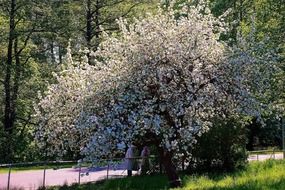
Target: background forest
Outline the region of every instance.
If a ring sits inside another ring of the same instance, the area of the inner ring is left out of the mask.
[[[88,57],[88,63],[92,65],[96,64],[91,57],[90,51],[96,51],[101,41],[102,29],[115,36],[119,35],[116,20],[123,16],[131,22],[136,17],[144,17],[147,12],[156,12],[158,6],[167,7],[170,3],[166,0],[51,0],[47,1],[41,0],[0,0],[0,54],[1,58],[0,73],[0,153],[0,163],[6,163],[32,161],[44,159],[45,152],[37,147],[34,137],[37,124],[33,117],[35,113],[34,104],[38,102],[38,92],[44,92],[49,84],[55,81],[53,73],[61,71],[65,66],[65,56],[69,45],[74,58],[80,60],[83,54]],[[229,128],[235,120],[228,119],[227,125],[219,125],[219,120],[215,127],[198,139],[197,145],[193,152],[194,157],[199,158],[204,168],[209,168],[211,160],[218,159],[222,160],[222,168],[232,168],[240,164],[235,160],[242,160],[246,155],[246,150],[252,150],[264,147],[282,147],[281,118],[276,116],[282,112],[284,107],[284,89],[285,75],[283,70],[270,79],[271,86],[270,93],[266,94],[265,102],[272,102],[277,106],[276,112],[263,112],[264,124],[256,118],[247,118],[249,124],[245,127]],[[285,0],[209,0],[210,6],[214,15],[218,17],[228,11],[225,22],[229,24],[230,31],[219,39],[225,41],[232,46],[236,44],[239,36],[249,37],[253,43],[264,42],[266,49],[260,49],[258,53],[273,51],[279,55],[278,61],[284,64],[285,48]],[[179,9],[184,4],[189,2],[185,0],[176,1],[175,8]],[[74,159],[78,156],[71,152],[64,159]],[[194,0],[189,3],[194,4],[199,2]]]

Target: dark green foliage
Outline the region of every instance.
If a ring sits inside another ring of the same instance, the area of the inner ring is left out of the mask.
[[[206,133],[197,139],[197,143],[194,147],[192,151],[192,156],[188,170],[192,172],[195,171],[216,171],[218,170],[223,171],[227,171],[239,168],[245,165],[247,158],[245,143],[246,143],[246,131],[244,127],[239,123],[237,119],[217,119],[212,128]]]
[[[250,123],[247,127],[247,139],[248,137],[247,150],[267,149],[265,148],[269,147],[274,147],[280,149],[282,148],[282,134],[281,121],[275,118],[271,117],[270,117],[265,121],[265,125],[263,126],[258,122],[254,119],[251,124]]]

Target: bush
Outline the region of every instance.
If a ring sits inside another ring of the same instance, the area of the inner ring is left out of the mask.
[[[233,118],[222,120],[224,119],[216,119],[213,127],[206,133],[197,139],[197,144],[192,150],[192,155],[191,159],[189,163],[188,171],[194,172],[201,171],[209,171],[213,170],[217,171],[230,171],[239,168],[243,167],[247,161],[246,144],[246,130],[244,126],[241,121]]]
[[[277,119],[275,115],[270,115],[272,116],[265,116],[265,125],[263,126],[258,122],[256,118],[253,119],[250,125],[247,125],[247,135],[248,137],[247,150],[251,150],[266,149],[269,147],[278,147],[280,150],[282,147],[282,133],[281,120]]]

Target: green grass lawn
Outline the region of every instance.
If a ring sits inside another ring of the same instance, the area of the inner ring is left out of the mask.
[[[217,189],[226,190],[250,190],[254,189],[259,190],[281,190],[285,189],[285,160],[269,160],[264,162],[256,162],[250,163],[246,169],[230,174],[203,176],[188,176],[184,178],[184,189],[194,189],[219,190]]]
[[[285,160],[270,160],[263,162],[253,162],[248,165],[245,169],[231,173],[219,174],[189,175],[191,176],[183,175],[181,176],[183,183],[183,187],[175,190],[281,190],[285,189]],[[78,185],[48,188],[51,190],[121,190],[160,190],[169,189],[167,179],[164,175],[154,175],[152,176],[135,176],[130,178],[116,179],[109,180],[94,184],[87,184],[78,186]]]

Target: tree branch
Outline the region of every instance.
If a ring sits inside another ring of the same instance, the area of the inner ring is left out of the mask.
[[[25,40],[24,39],[24,44],[22,48],[21,48],[15,53],[19,56],[20,55],[22,51],[26,48],[28,42],[32,35],[34,31],[34,27],[27,36]]]
[[[27,124],[35,125],[39,125],[38,124],[30,121],[31,118],[29,116],[29,119],[25,119],[21,117],[17,116],[16,115],[16,119],[19,120],[23,121]]]
[[[134,4],[127,10],[129,11],[125,12],[122,16],[121,14],[121,17],[125,17],[127,15],[131,12],[133,8],[140,4],[140,2]]]
[[[104,8],[105,7],[117,5],[124,2],[125,1],[127,0],[118,0],[120,1],[116,1],[112,3],[108,4],[107,3],[103,4],[100,6],[98,7],[100,8]]]

